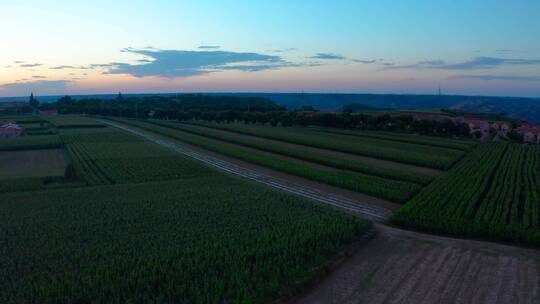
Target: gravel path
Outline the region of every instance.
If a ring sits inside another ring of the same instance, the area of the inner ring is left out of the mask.
[[[172,139],[165,139],[152,133],[133,127],[104,120],[99,121],[142,137],[157,144],[171,149],[183,155],[200,161],[208,165],[219,169],[228,173],[240,176],[278,189],[284,191],[292,193],[343,209],[351,212],[360,214],[365,217],[378,222],[386,221],[391,214],[391,211],[365,202],[360,202],[343,197],[319,191],[316,189],[292,183],[252,170],[243,167],[233,163],[204,154],[191,149],[183,145]]]

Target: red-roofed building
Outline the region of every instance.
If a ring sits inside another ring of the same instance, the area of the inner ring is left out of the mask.
[[[515,129],[515,131],[522,135],[524,143],[525,142],[540,142],[540,126],[537,126],[528,124],[524,124],[519,127]]]
[[[463,119],[462,122],[468,125],[470,130],[470,134],[476,134],[480,133],[482,137],[488,134],[489,134],[490,125],[487,121],[476,119]]]
[[[20,136],[22,134],[23,130],[19,125],[14,122],[1,122],[0,125],[0,138],[11,138]]]

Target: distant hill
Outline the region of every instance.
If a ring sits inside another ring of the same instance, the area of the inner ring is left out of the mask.
[[[540,98],[495,97],[448,95],[405,95],[383,94],[323,94],[279,93],[202,93],[206,95],[212,95],[267,98],[282,106],[292,109],[297,109],[303,106],[312,106],[318,109],[335,110],[341,110],[345,105],[354,104],[361,104],[368,107],[383,109],[456,109],[470,111],[495,113],[500,112],[505,113],[508,117],[524,119],[536,123],[540,122]],[[115,98],[117,94],[107,95],[73,95],[72,98]],[[57,100],[60,96],[38,96],[39,102],[52,102]],[[0,98],[0,102],[5,101],[26,101],[29,97],[16,97],[12,98]],[[176,94],[124,94],[124,97],[137,96],[137,97],[158,95],[165,96]]]
[[[357,112],[370,111],[379,110],[376,108],[372,107],[361,104],[349,104],[342,107],[342,110],[345,111]]]

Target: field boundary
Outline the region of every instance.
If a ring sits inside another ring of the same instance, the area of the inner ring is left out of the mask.
[[[99,120],[102,122],[112,126],[142,137],[157,144],[168,148],[178,153],[205,163],[205,164],[230,174],[236,175],[280,190],[298,195],[326,204],[343,209],[350,212],[359,214],[374,221],[381,222],[385,222],[393,214],[390,210],[367,203],[356,201],[332,194],[324,193],[311,188],[287,182],[280,179],[256,172],[217,158],[199,153],[173,141],[160,139],[150,132],[144,131],[137,128],[104,120]]]

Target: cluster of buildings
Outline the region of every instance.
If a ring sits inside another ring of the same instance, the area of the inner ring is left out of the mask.
[[[20,136],[23,133],[24,129],[14,122],[0,122],[0,138],[12,138]]]
[[[540,143],[540,125],[533,125],[525,123],[516,128],[512,128],[510,123],[503,121],[498,121],[492,122],[480,119],[469,119],[462,116],[458,117],[452,117],[441,115],[416,115],[412,118],[417,121],[424,121],[426,120],[440,122],[446,122],[450,121],[455,124],[467,124],[469,127],[471,136],[477,136],[483,138],[488,137],[492,131],[497,136],[503,138],[507,138],[509,132],[513,131],[519,134],[522,138],[524,142]]]

